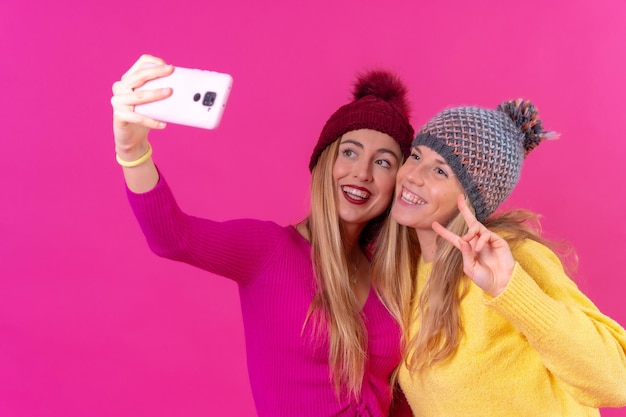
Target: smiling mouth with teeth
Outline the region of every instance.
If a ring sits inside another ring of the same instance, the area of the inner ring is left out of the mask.
[[[425,205],[426,201],[411,193],[407,191],[403,190],[401,194],[401,199],[405,202],[412,205]]]
[[[346,186],[341,187],[341,188],[344,193],[351,198],[357,200],[365,200],[369,199],[370,195],[368,192],[361,190],[348,186]]]

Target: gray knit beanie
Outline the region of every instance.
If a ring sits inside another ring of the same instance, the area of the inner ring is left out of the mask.
[[[510,194],[519,180],[523,159],[532,150],[544,139],[559,136],[553,132],[544,132],[537,110],[531,102],[519,99],[501,104],[496,110],[473,107],[459,107],[446,110],[438,114],[423,126],[412,143],[412,148],[421,145],[431,148],[442,156],[458,178],[476,212],[476,218],[481,222],[491,215]]]

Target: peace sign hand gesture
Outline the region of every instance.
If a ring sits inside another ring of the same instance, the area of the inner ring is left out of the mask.
[[[511,278],[515,264],[509,245],[503,238],[488,229],[477,220],[465,202],[464,195],[458,195],[458,207],[469,229],[465,235],[461,237],[450,231],[437,222],[433,223],[432,227],[435,232],[462,252],[464,272],[484,291],[494,297],[500,294],[505,288]]]

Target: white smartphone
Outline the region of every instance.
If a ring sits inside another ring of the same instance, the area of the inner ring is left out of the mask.
[[[233,79],[229,74],[205,70],[174,67],[174,71],[168,76],[146,82],[139,90],[147,89],[172,88],[172,95],[165,99],[135,106],[135,111],[156,120],[189,126],[208,129],[214,129],[219,126],[232,87]]]

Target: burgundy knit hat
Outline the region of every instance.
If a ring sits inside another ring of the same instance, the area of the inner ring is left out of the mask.
[[[358,77],[353,90],[353,101],[339,108],[329,119],[326,123],[311,156],[309,168],[312,171],[320,155],[326,147],[347,132],[360,129],[371,129],[387,134],[399,143],[401,150],[405,157],[409,155],[414,134],[414,130],[409,121],[410,108],[406,97],[407,89],[404,84],[395,74],[382,70],[372,70]]]

